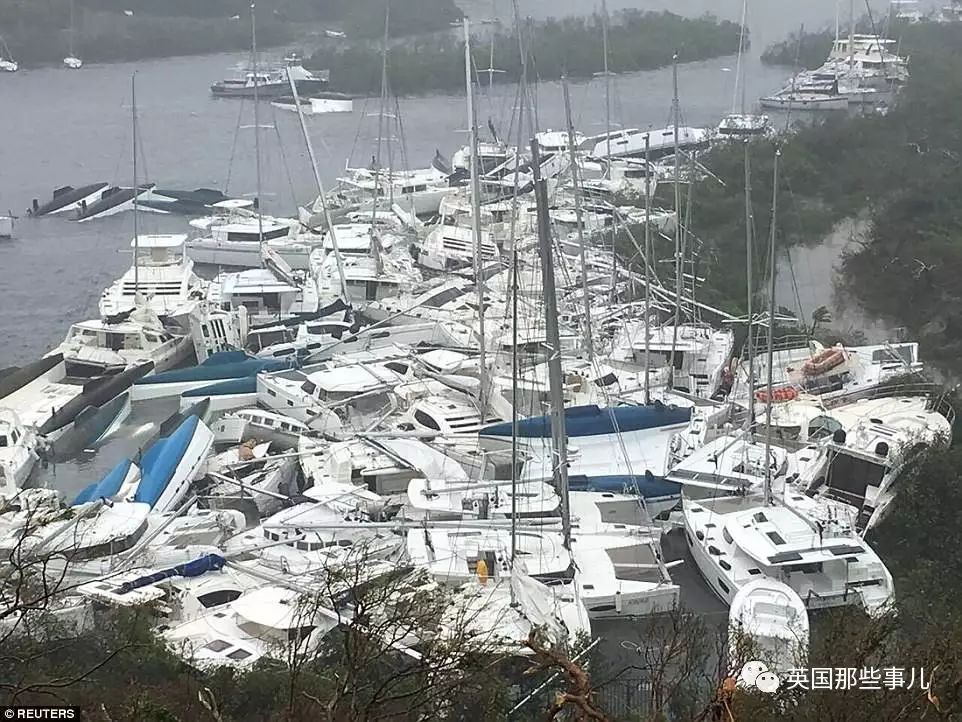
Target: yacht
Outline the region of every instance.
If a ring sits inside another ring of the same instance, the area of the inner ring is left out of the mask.
[[[177,317],[187,315],[204,295],[205,282],[193,272],[193,262],[185,256],[183,250],[187,236],[183,234],[138,235],[131,243],[134,254],[132,267],[102,293],[99,306],[101,315],[106,318],[127,312],[141,305],[161,317]]]
[[[590,155],[597,158],[632,157],[644,159],[646,152],[646,140],[648,158],[653,161],[675,154],[675,129],[673,125],[661,129],[647,131],[635,128],[614,130],[588,139],[588,144],[591,149]],[[678,148],[683,152],[694,152],[707,149],[710,142],[710,134],[706,129],[684,126],[678,126]]]
[[[272,101],[271,105],[279,109],[297,112],[299,104],[302,113],[306,115],[313,115],[329,113],[353,112],[353,96],[344,93],[324,91],[322,92],[314,92],[306,97],[300,97],[295,101],[294,96],[285,96]]]
[[[58,188],[53,191],[51,200],[41,204],[37,199],[33,199],[31,206],[27,211],[27,215],[35,217],[78,210],[82,205],[92,204],[109,185],[105,181],[78,187],[74,187],[69,185]]]
[[[314,92],[324,90],[329,83],[329,73],[325,71],[319,74],[315,74],[305,69],[298,58],[288,58],[286,65],[273,67],[243,70],[239,76],[222,80],[211,85],[211,93],[216,97],[233,97],[270,99],[290,95],[289,73],[297,88],[299,95],[308,96]]]
[[[890,14],[893,19],[897,21],[912,24],[923,22],[924,16],[921,10],[919,0],[890,0]]]
[[[328,202],[329,210],[373,211],[375,207],[396,206],[405,212],[410,212],[417,216],[437,215],[442,198],[450,191],[448,173],[432,165],[424,169],[407,170],[368,168],[347,168],[347,174],[338,178],[336,187],[329,193]],[[323,213],[323,206],[319,198],[314,204],[308,215]]]
[[[156,314],[147,309],[134,309],[124,320],[92,320],[76,323],[71,326],[64,341],[50,354],[62,354],[66,367],[67,376],[76,379],[87,379],[118,374],[131,367],[153,361],[155,372],[162,372],[187,361],[193,351],[191,339],[185,335],[173,335],[165,328]]]
[[[622,325],[616,333],[609,363],[620,368],[644,369],[647,333],[649,369],[670,369],[672,388],[703,399],[712,399],[722,390],[734,346],[734,336],[730,329],[718,330],[706,325],[689,324],[653,326],[643,319]]]
[[[18,415],[10,409],[0,408],[0,498],[9,499],[17,494],[28,477],[37,459],[37,437],[33,429],[23,426]]]
[[[728,114],[721,120],[715,131],[716,138],[720,140],[742,140],[748,138],[766,137],[774,133],[770,118],[766,115],[756,114]]]
[[[730,606],[740,590],[751,581],[767,577],[786,584],[801,598],[808,610],[849,605],[861,606],[871,614],[882,613],[894,599],[893,578],[880,558],[858,533],[849,507],[806,496],[786,488],[784,498],[768,504],[759,493],[732,493],[697,499],[685,492],[681,498],[686,538],[690,552],[703,578],[715,594]]]
[[[796,484],[810,495],[823,497],[850,506],[855,516],[856,529],[862,534],[881,520],[896,496],[899,479],[910,463],[916,460],[925,450],[944,448],[951,443],[954,409],[938,397],[913,396],[894,396],[862,400],[815,414],[809,422],[791,428],[807,428],[810,447],[799,451]]]
[[[292,269],[307,270],[309,255],[315,244],[295,239],[294,223],[283,219],[248,217],[235,217],[226,222],[212,222],[208,228],[208,236],[187,241],[185,245],[186,253],[195,263],[224,267],[241,268],[259,268],[262,263],[262,246],[269,244]]]
[[[796,85],[784,89],[773,95],[761,98],[760,103],[762,107],[781,110],[815,111],[843,111],[849,109],[849,97],[840,93],[837,83],[830,86],[810,84]]]
[[[13,58],[8,47],[2,37],[0,37],[0,72],[17,72],[19,69],[19,65]]]
[[[323,244],[315,247],[310,256],[309,266],[316,280],[322,305],[341,299],[360,311],[368,304],[396,296],[404,289],[415,287],[421,282],[421,274],[414,266],[414,262],[406,244],[399,243],[396,234],[369,223],[345,223],[336,225],[324,234]],[[334,246],[335,239],[337,244],[336,253]]]

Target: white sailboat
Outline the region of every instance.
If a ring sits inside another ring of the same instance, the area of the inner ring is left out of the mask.
[[[66,68],[75,70],[80,69],[83,65],[83,61],[76,55],[75,48],[75,1],[71,0],[70,5],[69,49],[68,54],[63,60],[63,63]]]
[[[0,72],[17,72],[19,69],[19,65],[10,52],[8,47],[2,37],[0,35]]]

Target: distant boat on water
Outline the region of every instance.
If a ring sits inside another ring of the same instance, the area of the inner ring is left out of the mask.
[[[271,102],[272,107],[296,112],[299,103],[302,113],[308,115],[343,112],[353,112],[353,97],[347,94],[333,91],[325,91],[318,93],[314,93],[307,97],[299,97],[296,102],[293,96],[285,96]]]
[[[211,85],[211,93],[217,97],[239,97],[252,98],[256,94],[259,99],[271,99],[291,94],[288,72],[295,83],[299,94],[311,95],[322,90],[328,86],[329,74],[326,70],[316,75],[304,68],[299,58],[293,55],[285,59],[285,64],[280,66],[244,70],[239,77],[224,79]]]
[[[8,47],[2,37],[0,37],[0,71],[9,72],[17,72],[19,69],[19,65],[13,58]]]

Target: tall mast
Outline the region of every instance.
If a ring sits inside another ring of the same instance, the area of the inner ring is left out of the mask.
[[[518,0],[513,0],[513,10],[518,37],[521,72],[518,95],[519,101],[519,110],[510,230],[512,266],[512,439],[511,457],[512,526],[516,525],[517,509],[517,484],[519,449],[518,443],[519,403],[518,377],[519,373],[518,337],[519,257],[517,247],[516,229],[519,213],[520,152],[523,146],[525,111],[527,100],[527,53],[524,45]],[[511,543],[512,563],[516,556],[517,548],[516,534],[512,530]],[[511,601],[515,602],[514,588],[511,584]]]
[[[537,139],[532,139],[530,143],[535,195],[537,206],[538,234],[543,286],[550,389],[552,445],[552,473],[562,504],[562,525],[565,549],[571,549],[571,525],[568,492],[568,473],[567,442],[564,407],[560,338],[556,292],[546,184],[540,173],[540,156]]]
[[[644,311],[645,321],[644,332],[645,336],[644,343],[644,401],[646,405],[651,404],[650,391],[650,334],[651,272],[652,254],[651,231],[651,176],[650,153],[650,128],[645,137],[645,229],[645,298]]]
[[[381,164],[381,153],[384,131],[384,118],[386,110],[388,80],[387,67],[390,21],[390,0],[387,0],[386,5],[382,52],[381,94],[378,118],[378,133],[375,160],[374,177],[374,198],[372,204],[372,225],[376,219],[377,208],[380,202]]]
[[[854,0],[850,0],[849,19],[849,36],[848,40],[849,48],[849,79],[852,80],[854,76],[854,44],[855,22]]]
[[[341,285],[342,297],[345,303],[350,303],[348,289],[343,260],[338,244],[334,225],[331,216],[312,143],[308,132],[297,88],[289,66],[287,72],[288,81],[290,86],[295,107],[308,153],[324,216],[326,227],[331,239]]]
[[[609,18],[606,4],[606,0],[601,0],[602,16],[603,50],[603,70],[605,81],[605,107],[606,157],[610,159],[611,155],[611,116],[610,93],[609,58],[609,43],[608,39],[609,25]],[[606,177],[609,173],[606,169]]]
[[[134,250],[134,274],[135,306],[139,295],[139,242],[138,219],[138,181],[137,162],[138,148],[136,94],[136,73],[133,73],[131,79],[132,124],[133,168],[133,204]]]
[[[469,22],[465,16],[463,23],[465,47],[464,55],[468,119],[469,125],[472,224],[475,248],[474,259],[474,270],[478,303],[480,347],[479,352],[480,378],[480,394],[479,403],[481,419],[485,418],[488,384],[486,360],[485,315],[483,268],[483,252],[481,222],[480,182],[479,178],[480,170],[478,151],[478,133],[474,102]]]
[[[779,173],[779,161],[781,154],[781,150],[777,149],[775,154],[773,174],[773,193],[769,256],[769,273],[770,277],[769,296],[769,312],[767,340],[768,344],[767,357],[767,386],[768,398],[766,406],[765,469],[765,505],[772,504],[772,492],[771,483],[772,479],[770,459],[771,447],[771,423],[773,384],[774,338],[775,310],[776,256],[777,206]]]
[[[568,139],[568,146],[575,200],[576,221],[582,271],[582,281],[584,324],[583,329],[585,346],[589,362],[593,360],[593,342],[591,322],[591,309],[588,288],[587,268],[585,242],[583,224],[583,212],[579,170],[575,148],[574,131],[572,120],[569,89],[567,75],[562,75],[562,81]]]
[[[744,139],[744,146],[745,204],[746,242],[746,270],[748,331],[747,342],[748,366],[748,419],[749,429],[754,428],[754,409],[755,405],[754,384],[755,353],[754,349],[753,282],[753,216],[750,155],[750,140]]]
[[[744,114],[746,105],[744,85],[742,81],[743,65],[743,57],[747,32],[747,22],[748,0],[743,0],[743,4],[741,18],[741,25],[737,60],[731,112],[735,113],[739,97],[739,92],[741,89],[741,113]]]
[[[74,14],[74,0],[71,0],[70,5],[70,22],[69,43],[69,57],[74,57],[74,46],[75,42],[74,35],[74,25],[75,21]]]
[[[259,89],[258,62],[256,38],[256,12],[255,3],[251,2],[250,8],[251,12],[252,65],[253,78],[255,154],[256,188],[258,235],[259,243],[263,246],[263,232],[261,174],[261,160],[259,110]]]
[[[680,321],[683,275],[680,175],[680,143],[679,138],[680,106],[678,84],[678,55],[676,52],[673,56],[673,103],[674,157],[673,161],[674,171],[674,204],[676,219],[675,240],[675,270],[676,292],[672,339],[669,361],[669,387],[674,386],[674,370],[678,328]]]

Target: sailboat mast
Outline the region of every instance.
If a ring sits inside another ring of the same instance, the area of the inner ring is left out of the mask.
[[[673,56],[673,126],[674,135],[673,139],[674,149],[673,163],[674,185],[674,205],[676,220],[674,244],[676,295],[668,378],[670,387],[674,385],[674,370],[678,328],[681,310],[683,274],[681,206],[680,175],[680,142],[679,138],[680,106],[678,83],[678,56],[676,52]]]
[[[577,231],[580,255],[582,283],[584,323],[583,327],[585,348],[589,362],[593,360],[593,342],[591,322],[591,309],[588,291],[588,279],[583,220],[583,210],[579,171],[575,147],[574,130],[572,119],[569,88],[567,76],[563,74],[562,81],[568,139],[568,146],[575,200]]]
[[[133,73],[131,79],[132,144],[133,186],[133,205],[134,251],[134,275],[135,305],[139,294],[139,240],[138,217],[138,180],[137,161],[138,149],[136,95],[136,73]]]
[[[855,52],[854,47],[855,23],[855,19],[854,0],[850,0],[849,17],[849,36],[848,40],[849,48],[849,80],[851,81],[854,77],[854,56]]]
[[[488,371],[486,361],[485,314],[483,270],[483,250],[481,224],[480,167],[478,153],[478,133],[474,102],[469,21],[465,16],[463,23],[465,47],[464,54],[468,119],[469,125],[472,225],[475,249],[474,258],[474,270],[478,303],[478,330],[480,338],[479,360],[480,372],[480,392],[479,405],[481,418],[485,419],[488,388]]]
[[[773,193],[769,253],[769,274],[770,278],[769,295],[769,312],[767,341],[768,345],[767,356],[767,388],[768,398],[766,406],[765,470],[765,505],[772,504],[772,473],[770,461],[771,447],[771,426],[773,383],[775,305],[777,215],[777,207],[779,172],[779,162],[781,155],[781,149],[776,149],[773,172]]]
[[[644,313],[645,322],[644,329],[644,401],[646,405],[650,404],[650,332],[651,276],[652,251],[651,234],[651,194],[650,135],[650,128],[645,137],[645,237],[645,259],[645,290]]]
[[[605,81],[605,116],[606,148],[606,157],[610,159],[611,155],[611,114],[610,91],[609,60],[609,41],[608,37],[609,29],[609,18],[606,4],[606,0],[601,0],[602,17],[603,61],[603,70]],[[606,171],[606,176],[610,175],[610,171]]]
[[[258,234],[259,243],[263,246],[263,222],[261,208],[262,204],[261,173],[260,125],[259,116],[259,88],[258,63],[256,37],[256,11],[255,4],[253,1],[250,5],[251,15],[251,35],[253,84],[254,114],[255,162],[256,184],[255,190],[257,202],[257,212]]]
[[[384,132],[384,121],[386,109],[388,80],[387,73],[387,60],[390,23],[390,0],[387,0],[386,5],[382,52],[381,93],[378,118],[378,133],[375,160],[374,177],[374,197],[372,205],[372,225],[376,219],[377,208],[380,201],[381,173],[381,154]]]
[[[331,239],[341,285],[342,297],[345,303],[350,303],[348,287],[343,260],[337,240],[335,229],[330,213],[327,199],[321,178],[317,161],[304,116],[296,83],[293,77],[290,67],[287,67],[287,75],[300,125],[308,153],[324,216],[326,226]]]
[[[746,138],[744,142],[745,209],[746,237],[746,270],[748,334],[747,338],[748,372],[748,418],[749,430],[754,427],[754,410],[755,406],[754,387],[755,353],[754,349],[753,266],[753,216],[750,157],[750,141]]]
[[[512,424],[511,467],[512,513],[511,558],[513,564],[517,551],[517,540],[515,532],[517,513],[517,491],[519,450],[518,441],[519,406],[519,389],[518,385],[519,371],[518,337],[519,315],[518,303],[519,291],[519,258],[516,233],[519,214],[519,205],[518,201],[521,163],[520,153],[523,146],[525,111],[527,100],[527,55],[523,40],[518,0],[512,1],[518,38],[521,67],[521,74],[518,93],[519,110],[513,189],[510,229],[512,269]],[[514,586],[510,584],[512,605],[515,601]]]
[[[565,548],[571,550],[571,526],[568,487],[567,439],[564,408],[563,377],[557,303],[546,183],[540,176],[540,154],[537,139],[532,139],[530,143],[535,196],[537,207],[538,235],[543,287],[550,389],[552,445],[552,473],[561,500],[562,526]]]
[[[745,49],[745,44],[747,29],[748,0],[743,0],[738,54],[736,63],[735,80],[732,103],[732,115],[736,112],[739,95],[741,95],[741,113],[744,114],[746,105],[744,86],[742,82],[742,72],[743,56]]]

